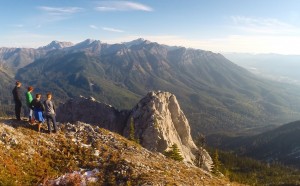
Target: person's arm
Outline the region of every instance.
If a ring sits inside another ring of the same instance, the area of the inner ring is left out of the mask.
[[[20,90],[20,88],[16,88],[16,99],[17,101],[21,101]]]
[[[52,100],[53,109],[56,114],[56,107],[53,101]]]
[[[41,110],[44,111],[45,111],[45,107],[43,103],[40,101]]]
[[[29,105],[29,106],[33,111],[34,107],[34,104],[35,100],[33,100]]]

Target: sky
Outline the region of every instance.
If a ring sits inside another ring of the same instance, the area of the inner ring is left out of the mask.
[[[138,1],[92,0],[0,0],[0,47],[38,47],[47,45],[53,40],[77,43],[89,38],[99,40],[106,43],[119,43],[141,38],[162,44],[187,47],[211,51],[220,53],[229,52],[258,53],[300,54],[300,0],[142,0]]]

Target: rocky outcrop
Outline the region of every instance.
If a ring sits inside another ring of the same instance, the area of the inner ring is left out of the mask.
[[[122,134],[130,111],[120,111],[109,105],[100,102],[91,97],[87,98],[81,96],[81,97],[76,99],[72,99],[68,101],[64,104],[59,107],[57,113],[57,120],[61,122],[74,122],[79,121],[95,125],[109,130],[117,133]]]
[[[151,185],[155,186],[170,185],[240,185],[228,181],[222,178],[215,177],[207,172],[193,166],[179,162],[173,161],[158,153],[152,152],[129,140],[117,134],[95,126],[81,122],[69,123],[60,123],[58,134],[39,133],[33,130],[35,126],[27,123],[26,121],[18,121],[6,118],[0,118],[0,185],[29,185],[120,185]]]
[[[151,151],[162,152],[169,149],[173,144],[177,144],[185,162],[193,164],[195,158],[195,154],[198,150],[192,139],[188,121],[180,107],[175,95],[168,92],[162,92],[150,92],[131,110],[119,111],[111,106],[97,101],[92,98],[88,99],[83,97],[71,100],[62,105],[58,110],[57,115],[57,120],[61,122],[74,122],[79,121],[96,125],[129,137],[130,133],[130,129],[133,124],[134,127],[134,134],[136,139],[138,139],[141,145]],[[203,150],[204,164],[203,168],[207,170],[211,169],[212,160],[207,152]]]
[[[130,130],[130,125],[134,125],[135,131],[135,137],[140,141],[141,145],[149,150],[153,151],[162,152],[166,150],[174,144],[177,144],[183,157],[185,161],[192,163],[195,158],[195,153],[197,150],[197,148],[191,137],[190,127],[188,121],[180,107],[175,95],[168,92],[149,92],[146,97],[141,100],[132,111],[129,117],[124,133],[125,136],[129,136]],[[212,163],[211,159],[207,152],[205,152],[205,160],[206,164],[204,168],[209,170]]]

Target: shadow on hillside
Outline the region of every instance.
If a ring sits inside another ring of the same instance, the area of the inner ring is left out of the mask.
[[[9,118],[11,119],[0,119],[0,122],[8,126],[15,128],[23,128],[30,129],[34,131],[37,131],[37,123],[35,123],[31,124],[28,120],[24,119],[23,119],[20,121],[15,119]],[[41,133],[46,133],[48,130],[47,124],[45,122],[42,124]]]

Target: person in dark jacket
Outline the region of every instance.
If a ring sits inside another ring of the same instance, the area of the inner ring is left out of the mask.
[[[30,104],[30,108],[33,109],[34,113],[35,120],[39,121],[38,122],[38,132],[40,132],[41,126],[44,121],[43,112],[45,110],[44,106],[41,101],[41,94],[36,94],[35,100],[34,98]]]
[[[12,92],[15,104],[15,111],[16,119],[20,121],[21,119],[21,109],[22,105],[21,96],[21,92],[20,88],[22,84],[20,84],[22,83],[18,81],[17,80],[16,85],[13,90]]]
[[[55,116],[56,116],[55,111],[55,106],[51,99],[52,99],[52,95],[51,93],[47,93],[47,100],[44,101],[45,111],[45,117],[47,122],[48,128],[48,132],[50,135],[51,131],[50,120],[52,120],[54,131],[52,132],[56,133],[57,131],[56,121]]]

